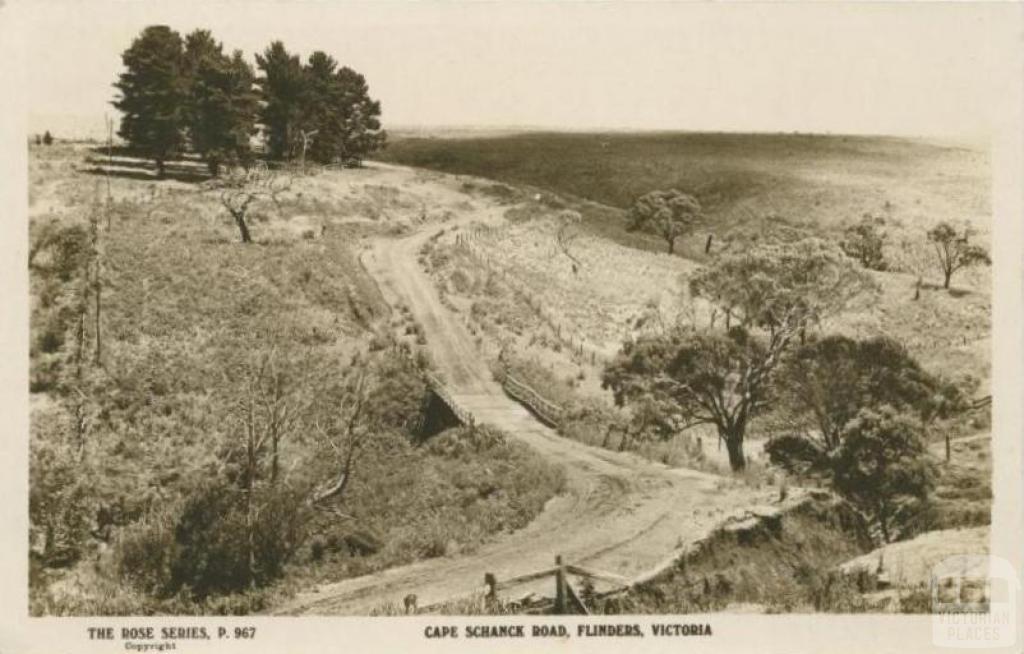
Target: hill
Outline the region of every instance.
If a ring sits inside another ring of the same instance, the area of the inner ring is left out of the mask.
[[[612,210],[585,206],[584,215],[593,230],[630,246],[661,250],[665,247],[659,240],[624,233],[621,213],[639,196],[654,189],[675,188],[697,195],[707,214],[706,230],[721,235],[736,229],[761,229],[766,216],[795,227],[832,234],[866,213],[885,216],[902,224],[918,226],[942,219],[967,220],[982,234],[990,233],[989,164],[986,151],[963,146],[885,137],[782,134],[674,133],[530,133],[482,138],[398,136],[380,156],[383,160],[446,172],[475,175],[514,185],[524,185],[596,203]],[[681,255],[700,258],[703,238],[682,245]]]

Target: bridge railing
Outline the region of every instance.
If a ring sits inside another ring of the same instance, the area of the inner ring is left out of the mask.
[[[514,399],[525,405],[544,423],[550,427],[557,428],[562,418],[563,408],[543,396],[531,387],[510,374],[506,373],[503,378],[502,385],[506,393]]]
[[[459,404],[448,389],[444,381],[435,373],[427,371],[424,376],[428,384],[434,392],[452,411],[462,424],[467,425],[472,425],[475,421],[474,417]]]

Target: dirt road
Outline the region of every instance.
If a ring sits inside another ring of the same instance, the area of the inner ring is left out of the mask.
[[[400,603],[405,594],[416,593],[421,607],[465,595],[482,585],[485,573],[493,573],[500,580],[550,567],[558,553],[568,562],[632,578],[661,565],[681,547],[707,533],[733,511],[756,504],[768,504],[776,493],[769,489],[757,491],[718,476],[656,465],[633,455],[615,453],[562,438],[535,420],[524,408],[506,396],[490,374],[471,337],[457,316],[443,306],[431,279],[416,261],[419,249],[438,228],[434,227],[400,239],[377,240],[362,259],[390,303],[404,302],[424,330],[428,346],[441,375],[449,382],[455,400],[481,424],[493,424],[566,468],[567,492],[549,502],[543,513],[526,528],[504,536],[470,554],[439,558],[325,585],[301,594],[280,610],[280,614],[361,615],[386,602]],[[459,222],[500,220],[501,207],[486,207],[455,219]],[[519,587],[508,593],[516,597],[530,590],[550,591],[548,579],[535,588]]]

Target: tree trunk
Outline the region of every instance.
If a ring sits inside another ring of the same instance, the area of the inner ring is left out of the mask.
[[[275,485],[277,481],[279,470],[279,450],[278,445],[279,441],[279,437],[275,436],[272,440],[271,478],[271,485]]]
[[[916,282],[915,289],[915,293],[913,299],[916,301],[920,299],[922,285],[923,281],[921,277],[918,277]]]
[[[253,401],[251,397],[248,402],[247,441],[247,469],[245,509],[249,583],[251,588],[256,589],[255,541],[254,497],[255,481],[257,463],[257,455],[256,451]]]
[[[94,362],[98,365],[100,364],[102,352],[101,329],[101,281],[99,277],[99,270],[97,261],[96,281],[95,288],[95,353]]]
[[[252,241],[251,235],[244,217],[237,214],[234,217],[241,234],[241,242],[245,244],[251,243]]]
[[[165,177],[165,161],[161,158],[156,159],[157,173],[157,178],[162,179]]]
[[[670,255],[674,253],[674,239],[666,239],[668,243],[668,254],[671,254]]]
[[[951,438],[949,432],[945,433],[945,461],[948,465],[951,459]]]
[[[207,161],[208,169],[212,177],[218,177],[220,172],[220,163],[219,159],[212,158]]]
[[[951,269],[944,272],[944,289],[948,290],[950,288],[950,284],[952,273]]]
[[[713,235],[708,234],[704,252],[705,254],[709,254],[711,249],[713,239]]]
[[[746,466],[746,461],[743,450],[743,440],[741,435],[723,435],[725,442],[729,458],[730,467],[735,472],[744,470]]]
[[[884,542],[887,544],[891,542],[891,537],[888,522],[888,513],[883,509],[879,509],[878,518],[879,526],[881,530]]]

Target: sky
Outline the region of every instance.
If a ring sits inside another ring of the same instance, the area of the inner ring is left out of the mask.
[[[184,33],[196,28],[209,28],[227,49],[241,48],[249,60],[275,38],[304,56],[319,48],[366,76],[372,95],[382,102],[386,128],[449,126],[664,130],[785,131],[977,136],[990,122],[990,102],[1006,79],[985,72],[996,68],[1007,44],[991,36],[1014,15],[1008,5],[908,3],[840,4],[553,2],[192,2],[52,2],[15,3],[24,20],[30,128],[40,129],[47,121],[68,120],[103,133],[103,113],[117,114],[109,104],[115,92],[111,85],[121,68],[120,54],[146,24],[166,24]]]

